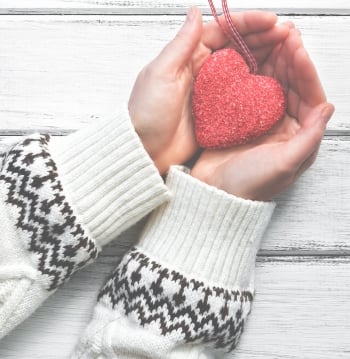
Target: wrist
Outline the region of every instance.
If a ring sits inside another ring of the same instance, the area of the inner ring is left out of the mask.
[[[230,194],[235,194],[228,191],[226,189],[221,179],[220,181],[220,176],[217,176],[216,174],[218,170],[217,167],[211,166],[212,165],[204,166],[203,165],[199,166],[196,165],[191,169],[190,174],[191,176],[204,183],[217,189],[221,190]]]
[[[102,119],[81,130],[63,138],[55,137],[51,139],[49,148],[58,169],[59,176],[70,202],[74,205],[93,237],[101,246],[113,240],[117,235],[143,217],[169,197],[168,190],[135,131],[131,123],[127,109],[123,107],[120,112],[111,118]]]
[[[155,147],[155,142],[156,144],[157,140],[153,135],[148,135],[139,130],[135,126],[135,131],[137,134],[143,146],[149,157],[152,161],[154,165],[157,169],[160,175],[163,175],[167,173],[170,167],[170,161],[167,157],[165,151],[161,154],[157,150]]]
[[[173,269],[225,286],[233,287],[237,285],[249,286],[249,274],[253,266],[261,238],[269,222],[275,207],[275,203],[270,203],[246,200],[231,195],[199,181],[188,174],[186,168],[175,166],[170,169],[167,179],[166,184],[172,194],[172,199],[154,211],[148,221],[137,247],[161,263],[166,263]]]
[[[245,177],[241,177],[238,173],[236,175],[230,171],[229,172],[223,168],[226,164],[221,165],[220,163],[213,166],[210,162],[205,164],[201,162],[200,166],[196,166],[190,171],[191,176],[210,186],[223,191],[230,195],[232,195],[245,200],[258,201],[269,201],[272,199],[260,194],[262,190],[257,187],[258,185],[253,181],[247,181]]]
[[[134,127],[135,131],[139,138],[143,146],[149,157],[152,161],[154,165],[159,171],[160,175],[164,175],[169,169],[170,165],[166,160],[164,155],[160,154],[159,149],[161,145],[161,136],[151,125],[151,119],[144,119],[140,120],[138,115],[131,109],[130,104],[128,109],[131,122]]]

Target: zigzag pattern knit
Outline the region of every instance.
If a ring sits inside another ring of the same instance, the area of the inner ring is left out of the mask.
[[[168,198],[168,190],[153,163],[145,151],[126,114],[122,114],[118,119],[109,119],[63,138],[54,138],[47,135],[34,134],[16,144],[12,143],[6,147],[1,144],[0,167],[0,338],[13,329],[31,314],[49,296],[72,276],[74,272],[96,259],[101,247],[118,236],[120,232],[132,225]]]
[[[48,148],[49,136],[35,135],[28,138],[9,151],[0,179],[0,185],[4,190],[4,201],[7,205],[9,214],[16,228],[19,240],[23,241],[23,247],[30,252],[30,256],[34,267],[39,271],[44,278],[45,286],[48,291],[54,290],[68,279],[77,270],[84,266],[97,257],[98,251],[94,241],[90,238],[75,216],[73,211],[64,194],[62,186],[58,178],[57,167],[50,155]]]
[[[172,167],[165,182],[173,195],[171,201],[157,208],[151,215],[135,248],[130,251],[108,278],[99,295],[92,319],[72,356],[73,359],[98,359],[102,358],[135,359],[181,359],[213,358],[212,351],[225,353],[234,349],[244,328],[253,300],[253,276],[255,260],[260,241],[274,209],[274,204],[242,200],[207,185],[193,178],[182,167]]]
[[[122,313],[126,316],[131,317],[142,327],[149,327],[157,333],[179,343],[188,343],[201,342],[210,343],[216,348],[227,348],[228,351],[233,350],[244,327],[244,321],[250,311],[254,293],[250,291],[229,290],[219,287],[211,286],[195,279],[189,278],[178,272],[164,267],[138,250],[134,248],[124,258],[118,267],[113,271],[99,295],[99,301]]]

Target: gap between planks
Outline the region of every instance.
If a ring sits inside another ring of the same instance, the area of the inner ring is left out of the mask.
[[[316,259],[314,260],[325,259],[335,259],[346,258],[350,257],[350,250],[262,250],[258,252],[258,261],[260,257],[263,260],[270,258],[278,259],[279,258],[288,258],[286,257],[295,258],[303,258],[303,260],[309,260]]]
[[[150,15],[179,15],[184,16],[187,12],[189,7],[161,8],[130,8],[126,7],[120,8],[114,8],[54,8],[50,9],[46,8],[22,8],[18,9],[14,8],[4,8],[0,9],[0,15],[81,15]],[[287,8],[269,8],[259,7],[258,10],[274,12],[279,15],[296,16],[300,15],[305,16],[345,16],[350,15],[350,8],[326,8],[322,9],[304,8],[297,8],[293,9]],[[208,8],[199,6],[203,15],[212,15]],[[231,10],[236,12],[250,10],[249,8],[242,8],[238,7]]]
[[[42,128],[28,129],[0,129],[0,136],[18,136],[29,135],[35,132],[38,133],[46,133],[55,136],[66,136],[78,130],[76,129],[64,129],[46,128]],[[343,137],[347,141],[350,136],[350,130],[326,130],[325,137]]]

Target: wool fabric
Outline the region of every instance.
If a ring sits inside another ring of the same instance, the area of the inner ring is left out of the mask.
[[[153,163],[145,151],[126,114],[123,112],[115,118],[102,121],[63,139],[56,139],[46,135],[35,134],[15,144],[10,145],[1,155],[0,190],[0,230],[2,234],[0,242],[0,339],[30,315],[47,298],[60,286],[68,280],[75,271],[95,260],[102,246],[118,236],[123,231],[169,198],[168,190]]]
[[[274,204],[244,200],[207,185],[191,177],[183,168],[172,167],[166,181],[173,198],[155,210],[147,222],[139,241],[127,254],[107,279],[99,294],[93,317],[71,358],[76,359],[109,358],[152,358],[157,359],[172,358],[209,358],[212,351],[228,352],[234,349],[237,344],[250,310],[254,294],[253,274],[256,254],[263,234],[274,209]]]
[[[254,292],[254,263],[260,241],[274,209],[274,204],[244,200],[207,185],[192,177],[184,167],[172,167],[164,183],[153,163],[145,151],[127,116],[123,114],[116,118],[103,121],[61,139],[52,138],[48,135],[34,134],[8,146],[0,155],[0,302],[0,337],[4,336],[24,320],[78,270],[95,260],[103,246],[140,219],[150,214],[138,243],[126,254],[101,288],[91,322],[81,337],[72,357],[81,359],[116,358],[168,358],[175,359],[184,358],[199,359],[212,358],[214,352],[228,352],[236,346],[251,308]]]

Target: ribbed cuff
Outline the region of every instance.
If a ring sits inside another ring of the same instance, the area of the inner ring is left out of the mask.
[[[177,167],[172,167],[167,178],[167,185],[172,193],[172,200],[158,208],[152,215],[145,228],[140,242],[137,247],[166,266],[224,287],[234,287],[247,288],[251,286],[251,278],[254,268],[256,255],[264,232],[269,222],[275,207],[275,203],[260,202],[241,199],[210,186],[192,177]]]
[[[116,238],[120,233],[135,223],[169,198],[169,193],[157,169],[145,150],[131,123],[126,107],[121,113],[113,118],[104,120],[63,138],[52,138],[50,142],[50,150],[57,167],[67,198],[70,200],[97,243],[101,246]]]

